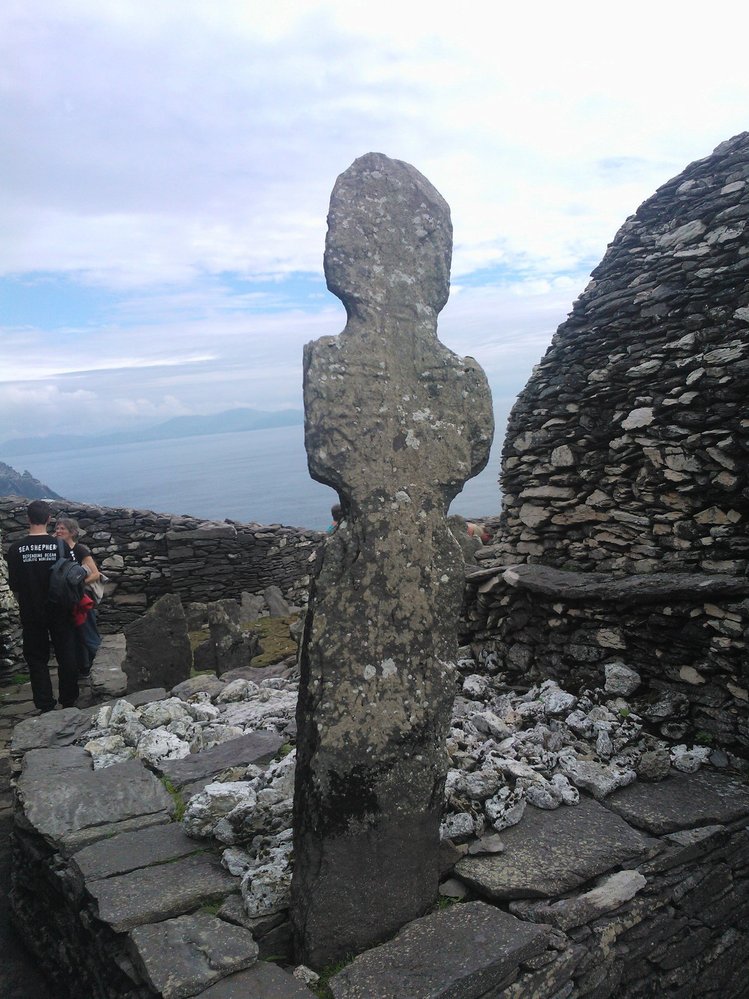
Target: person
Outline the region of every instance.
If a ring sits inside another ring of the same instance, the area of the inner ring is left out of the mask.
[[[331,507],[332,524],[327,528],[326,534],[333,534],[337,529],[342,518],[342,507],[339,502]]]
[[[96,619],[95,601],[90,584],[100,579],[101,575],[89,548],[79,541],[80,529],[76,520],[68,517],[59,517],[56,522],[55,536],[62,539],[71,551],[75,561],[87,569],[88,573],[84,580],[84,598],[74,610],[76,657],[79,676],[89,677],[94,659],[102,640],[98,630]]]
[[[75,631],[69,610],[47,602],[51,570],[58,557],[57,542],[47,532],[52,510],[44,500],[33,500],[27,507],[29,526],[27,537],[11,545],[6,556],[8,567],[8,581],[18,603],[22,630],[22,650],[29,669],[34,704],[42,713],[54,709],[56,702],[49,673],[50,641],[58,663],[59,699],[62,707],[73,707],[79,694],[77,665],[75,651]],[[68,548],[64,554],[72,556]]]
[[[481,544],[484,545],[488,544],[492,539],[491,531],[483,524],[471,522],[466,522],[468,536],[480,539]]]

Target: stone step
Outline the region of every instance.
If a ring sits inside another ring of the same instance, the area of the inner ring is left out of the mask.
[[[360,955],[349,965],[330,980],[330,989],[335,999],[435,999],[454,996],[463,999],[478,999],[513,975],[520,964],[544,950],[551,932],[549,927],[530,924],[483,902],[470,902],[428,915],[409,924],[390,941]]]

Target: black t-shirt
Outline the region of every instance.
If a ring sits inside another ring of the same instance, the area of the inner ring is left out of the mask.
[[[50,578],[50,571],[58,556],[57,540],[49,535],[29,535],[24,539],[11,545],[6,556],[8,564],[8,579],[11,590],[17,595],[22,623],[42,622],[46,620],[46,604]],[[71,554],[68,546],[62,542],[64,553]]]
[[[72,550],[72,553],[74,558],[77,563],[82,564],[85,558],[92,555],[91,549],[82,543],[77,541]]]

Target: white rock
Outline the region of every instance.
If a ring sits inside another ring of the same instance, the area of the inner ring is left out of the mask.
[[[202,729],[200,735],[200,741],[204,749],[226,742],[244,735],[245,733],[244,729],[238,726],[222,724],[210,724]]]
[[[272,914],[288,908],[290,900],[291,872],[289,865],[289,851],[282,857],[275,858],[270,862],[258,867],[249,869],[244,875],[241,882],[241,892],[246,912],[252,918]]]
[[[242,678],[238,678],[228,683],[215,699],[217,704],[223,704],[243,701],[247,700],[259,690],[259,686],[252,681]]]
[[[641,683],[641,677],[637,672],[620,661],[606,663],[604,667],[605,677],[605,689],[607,693],[625,696],[629,696],[637,690]]]
[[[475,835],[475,821],[473,816],[469,812],[448,813],[441,824],[440,831],[440,838],[452,840],[456,842],[464,842]]]
[[[179,759],[184,758],[190,754],[190,748],[189,744],[177,736],[162,729],[157,729],[144,732],[137,744],[136,750],[139,757],[154,766],[164,759]]]
[[[563,804],[573,806],[578,805],[580,798],[579,792],[562,773],[555,773],[551,778],[550,782],[555,788],[559,794]]]
[[[574,732],[583,736],[589,735],[593,730],[593,723],[582,710],[576,709],[563,719],[566,725]]]
[[[601,913],[617,908],[634,897],[641,890],[647,886],[647,878],[635,870],[623,870],[604,877],[594,889],[579,896],[579,900],[589,906],[593,911]]]
[[[685,773],[694,773],[698,771],[703,763],[708,761],[711,751],[710,747],[700,747],[694,746],[690,749],[685,745],[678,745],[671,748],[671,762],[674,768]]]
[[[462,690],[466,697],[473,699],[480,699],[485,697],[490,687],[490,683],[487,677],[477,674],[472,674],[464,678],[462,686]]]
[[[136,752],[133,747],[127,745],[121,735],[111,735],[92,739],[84,745],[84,749],[91,754],[94,770],[99,770],[134,757]]]
[[[302,982],[308,986],[312,986],[318,983],[321,976],[305,965],[299,965],[293,970],[292,974],[294,978]]]
[[[578,788],[589,792],[599,801],[614,791],[630,784],[637,778],[634,770],[621,770],[608,765],[600,764],[592,761],[579,759],[570,755],[561,755],[559,759],[560,768],[565,776]]]
[[[518,782],[528,803],[540,809],[551,810],[558,808],[562,801],[561,795],[555,786],[541,777],[533,781],[522,780]]]
[[[478,732],[488,735],[495,739],[504,739],[511,735],[512,730],[508,723],[492,711],[488,710],[473,713],[469,716],[471,724],[475,727]]]
[[[500,784],[504,783],[501,771],[493,768],[485,761],[480,769],[471,772],[467,772],[459,768],[454,768],[448,771],[445,786],[445,800],[448,801],[453,798],[468,798],[473,801],[482,801],[496,792]]]
[[[223,716],[226,723],[256,730],[263,727],[274,718],[281,721],[285,725],[294,718],[297,699],[295,692],[281,691],[270,688],[259,688],[252,700],[227,705]]]
[[[608,760],[612,756],[614,751],[611,739],[607,730],[600,730],[597,735],[596,742],[596,754]]]
[[[503,853],[506,847],[497,833],[490,833],[480,837],[479,839],[469,845],[468,850],[468,855],[494,854]]]
[[[95,717],[94,723],[94,727],[98,729],[103,730],[109,727],[113,709],[113,705],[105,705],[101,706]]]
[[[164,730],[165,731],[174,735],[191,745],[193,741],[201,732],[201,727],[192,720],[179,719],[175,719],[168,724]]]
[[[203,722],[211,722],[215,721],[219,718],[221,713],[219,708],[208,700],[203,701],[189,701],[184,704],[194,721]]]
[[[466,885],[457,878],[449,878],[439,886],[439,896],[456,899],[462,899],[466,898],[468,891]]]
[[[122,728],[129,723],[134,722],[141,727],[137,709],[129,702],[125,700],[118,700],[112,707],[112,711],[109,720],[109,727],[117,729]]]
[[[252,866],[253,862],[249,854],[244,850],[233,847],[229,847],[222,852],[222,856],[221,863],[233,876],[241,877]]]
[[[508,787],[504,787],[493,797],[485,802],[484,808],[486,814],[494,829],[499,832],[520,822],[525,811],[526,801],[521,791],[516,789],[511,791]]]
[[[505,775],[509,776],[516,779],[520,778],[524,778],[531,781],[535,780],[538,776],[536,772],[527,762],[506,757],[492,757],[492,764]]]
[[[139,712],[139,721],[146,729],[154,729],[167,726],[172,722],[179,721],[187,723],[192,721],[192,716],[183,701],[176,697],[172,697],[161,701],[152,702],[142,707]]]
[[[558,715],[572,711],[577,703],[577,698],[573,695],[561,689],[555,681],[551,680],[547,680],[541,686],[539,694],[539,699],[544,706],[547,715]]]
[[[213,783],[206,786],[203,791],[191,798],[187,806],[182,822],[186,834],[194,838],[205,838],[211,835],[216,824],[241,804],[253,807],[256,802],[256,793],[246,781],[237,782]]]
[[[126,744],[135,748],[147,730],[141,724],[137,717],[133,717],[122,724],[118,726],[112,726],[110,731],[119,731],[123,738]]]

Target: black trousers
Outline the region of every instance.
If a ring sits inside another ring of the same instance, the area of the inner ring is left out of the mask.
[[[24,622],[22,626],[23,644],[23,654],[29,669],[34,705],[42,711],[52,710],[56,703],[52,687],[49,670],[50,651],[53,647],[58,666],[59,700],[63,707],[73,706],[79,693],[75,643],[75,629],[69,612],[49,609],[47,618]]]

